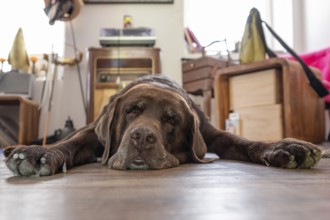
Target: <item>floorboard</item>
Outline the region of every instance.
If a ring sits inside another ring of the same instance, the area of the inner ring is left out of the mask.
[[[69,170],[67,174],[59,174],[49,177],[35,177],[31,178],[15,177],[8,171],[2,158],[0,162],[0,219],[9,220],[31,219],[36,220],[70,219],[74,220],[113,219],[157,220],[182,219],[196,220],[201,219],[247,219],[251,220],[266,219],[300,219],[329,219],[330,213],[330,159],[322,159],[315,168],[306,170],[291,170],[265,167],[261,165],[232,161],[218,160],[210,164],[189,164],[166,170],[150,171],[121,171],[111,170],[97,163],[85,165]]]

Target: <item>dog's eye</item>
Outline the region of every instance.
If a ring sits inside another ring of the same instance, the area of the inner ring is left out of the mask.
[[[176,126],[178,123],[177,119],[175,117],[171,117],[170,119],[169,117],[168,124],[169,122],[172,126]]]
[[[141,101],[137,101],[137,102],[132,103],[126,107],[125,111],[127,115],[128,114],[137,115],[143,112],[145,108],[145,103]]]
[[[179,122],[178,118],[174,116],[167,116],[169,117],[165,117],[164,120],[165,122],[173,126],[176,126]]]
[[[133,107],[133,109],[132,107],[128,113],[137,114],[141,113],[142,110],[140,110],[142,109],[136,106]]]
[[[127,112],[129,114],[135,114],[135,115],[139,114],[144,110],[139,106],[132,106],[131,108],[127,109],[126,113]]]

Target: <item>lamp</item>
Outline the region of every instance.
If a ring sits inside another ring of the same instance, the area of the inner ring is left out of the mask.
[[[53,25],[54,24],[56,20],[65,21],[70,21],[76,17],[79,13],[82,5],[84,3],[80,0],[44,0],[45,4],[45,6],[44,10],[46,14],[49,18],[49,24]]]
[[[42,92],[42,103],[45,99],[45,91],[50,91],[49,98],[47,120],[46,118],[43,139],[43,145],[45,145],[47,137],[48,130],[48,126],[50,118],[52,100],[54,87],[54,82],[55,84],[54,78],[56,74],[57,65],[70,65],[68,66],[76,65],[79,79],[80,87],[82,98],[85,114],[87,114],[86,106],[83,89],[82,82],[81,73],[79,63],[82,59],[82,53],[77,50],[76,42],[72,24],[71,20],[75,18],[79,14],[81,7],[83,4],[82,0],[44,0],[45,4],[44,10],[49,19],[49,24],[52,25],[57,21],[70,22],[70,27],[72,35],[73,45],[74,50],[76,57],[72,58],[65,58],[61,61],[54,53],[49,60],[55,65],[54,72],[50,75],[52,82],[47,82],[49,83],[44,82]]]

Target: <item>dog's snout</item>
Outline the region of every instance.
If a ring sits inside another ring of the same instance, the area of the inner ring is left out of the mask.
[[[145,150],[149,148],[153,144],[157,141],[156,135],[155,134],[150,128],[146,127],[140,127],[133,130],[133,132],[131,134],[131,139],[135,147],[139,149],[137,150]]]

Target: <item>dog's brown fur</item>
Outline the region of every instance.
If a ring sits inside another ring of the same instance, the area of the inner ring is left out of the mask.
[[[79,130],[64,140],[49,146],[17,146],[13,148],[9,148],[5,151],[7,167],[15,174],[24,176],[39,175],[51,175],[59,171],[65,164],[67,168],[96,161],[96,158],[102,155],[102,163],[113,169],[160,169],[174,167],[187,162],[204,163],[211,161],[204,158],[206,152],[214,152],[222,159],[229,159],[246,161],[284,168],[309,168],[315,165],[321,158],[321,150],[313,144],[293,139],[286,139],[275,142],[263,142],[251,141],[217,129],[212,126],[205,115],[189,97],[187,93],[173,81],[164,76],[159,75],[140,78],[132,83],[112,97],[100,116],[96,121]]]

